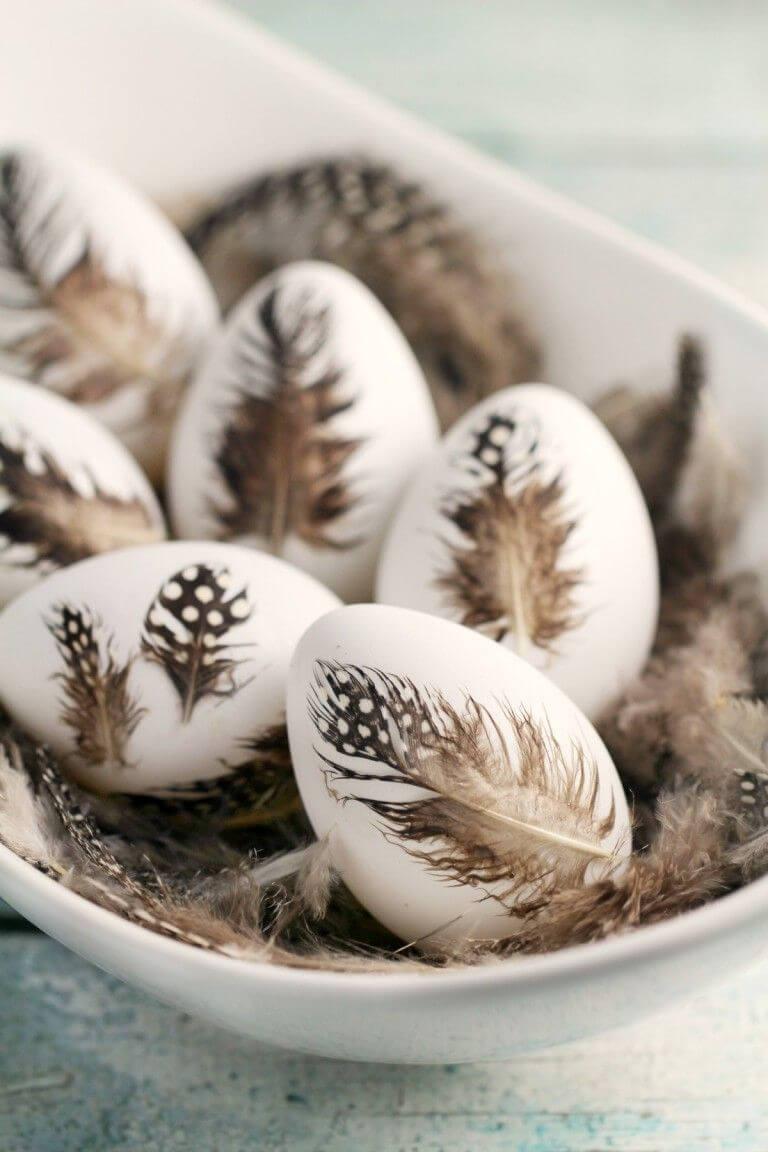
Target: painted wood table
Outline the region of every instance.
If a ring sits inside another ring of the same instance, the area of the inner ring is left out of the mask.
[[[491,1066],[411,1068],[342,1065],[269,1050],[224,1034],[144,997],[86,964],[15,919],[0,920],[0,1152],[125,1152],[175,1149],[272,1152],[671,1152],[768,1151],[768,966],[658,1018],[593,1040]],[[760,0],[681,0],[675,5],[651,0],[400,0],[235,0],[239,8],[354,77],[555,187],[698,262],[768,304],[768,70],[764,67],[768,6]]]

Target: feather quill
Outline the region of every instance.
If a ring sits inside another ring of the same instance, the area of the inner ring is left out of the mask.
[[[520,653],[525,656],[531,646],[551,650],[560,636],[580,624],[575,594],[584,577],[581,569],[566,565],[565,550],[578,521],[566,511],[564,486],[559,476],[544,481],[537,462],[538,432],[534,425],[520,417],[491,414],[474,435],[465,463],[482,481],[469,489],[463,487],[443,500],[442,514],[459,533],[461,542],[447,541],[450,562],[435,580],[459,621],[499,641],[512,634],[516,639]]]
[[[335,428],[337,417],[348,411],[355,401],[345,384],[345,372],[328,359],[327,348],[332,317],[327,306],[313,304],[306,295],[290,297],[278,284],[256,306],[238,329],[226,370],[233,384],[234,402],[228,407],[215,459],[228,496],[225,503],[213,501],[210,507],[224,538],[256,537],[265,541],[274,554],[282,554],[287,535],[294,535],[314,548],[346,549],[358,541],[339,533],[339,523],[359,499],[345,471],[362,440],[341,436]]]
[[[46,621],[65,668],[54,675],[61,685],[61,719],[74,733],[76,759],[89,764],[108,764],[121,769],[131,766],[126,760],[126,745],[145,711],[139,704],[128,683],[132,660],[121,662],[114,655],[112,637],[106,633],[100,620],[88,608],[62,603],[54,607],[52,617]]]
[[[519,900],[540,899],[561,884],[582,880],[591,861],[613,856],[602,843],[614,827],[616,816],[613,803],[604,817],[597,817],[598,781],[596,766],[579,743],[562,749],[547,724],[535,721],[529,713],[504,705],[501,723],[468,695],[462,708],[454,708],[442,695],[418,688],[410,679],[375,669],[318,661],[307,707],[321,743],[316,747],[330,792],[340,803],[361,802],[381,819],[384,833],[449,882],[459,881],[482,888],[495,885],[494,896],[512,909]]]
[[[224,567],[216,568],[203,564],[189,566],[172,574],[160,589],[146,612],[141,640],[141,649],[144,657],[162,668],[179,696],[182,722],[187,724],[199,702],[206,698],[229,698],[242,688],[242,681],[237,679],[237,668],[246,661],[234,655],[236,647],[228,638],[231,631],[250,617],[251,609],[247,596],[247,586],[232,592],[230,572]]]
[[[86,469],[78,469],[83,481],[78,486],[52,454],[28,439],[16,446],[0,433],[0,486],[6,503],[0,510],[0,554],[5,563],[48,571],[70,564],[93,554],[162,539],[164,534],[138,496],[124,499],[105,492]]]
[[[716,799],[709,793],[683,789],[660,796],[657,808],[658,832],[647,853],[634,853],[624,873],[584,886],[577,886],[554,892],[548,901],[530,909],[508,938],[494,947],[497,956],[524,952],[547,952],[575,944],[593,941],[645,924],[664,920],[698,906],[725,892],[729,886],[728,869],[722,843],[722,815]]]
[[[423,187],[387,167],[357,156],[315,161],[260,176],[225,197],[191,225],[186,236],[204,264],[225,310],[268,271],[294,260],[312,258],[339,264],[367,284],[396,320],[417,355],[428,378],[443,429],[484,396],[517,381],[534,378],[538,356],[533,341],[514,304],[508,279],[481,240]]]

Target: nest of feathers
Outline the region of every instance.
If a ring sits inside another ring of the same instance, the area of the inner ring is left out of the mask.
[[[598,883],[562,891],[510,919],[510,934],[502,941],[472,941],[439,958],[395,939],[363,910],[333,872],[328,842],[315,841],[295,791],[272,756],[271,820],[248,818],[254,791],[241,779],[227,795],[216,783],[196,792],[194,800],[103,797],[85,792],[67,780],[49,753],[0,717],[0,841],[50,878],[146,929],[216,952],[267,963],[344,970],[442,967],[485,962],[595,940],[670,917],[719,897],[768,869],[768,622],[755,573],[722,576],[722,562],[738,529],[748,489],[737,455],[724,435],[707,393],[703,351],[695,340],[683,337],[672,384],[652,395],[617,387],[594,406],[634,469],[651,513],[660,556],[662,599],[658,635],[644,671],[598,724],[634,809],[633,853],[624,872]],[[332,245],[347,235],[346,263],[373,285],[389,282],[398,231],[384,210],[388,196],[398,210],[395,221],[412,246],[407,267],[418,286],[426,272],[416,252],[426,229],[446,232],[453,271],[491,292],[494,281],[466,255],[469,241],[410,185],[393,185],[389,172],[368,173],[351,165],[342,180],[325,169],[286,174],[284,181],[298,204],[306,194],[331,197],[334,228],[315,227],[301,255],[339,256]],[[497,308],[495,328],[478,350],[460,336],[472,330],[472,316],[453,318],[460,342],[452,351],[463,372],[433,362],[432,381],[447,420],[460,383],[472,376],[474,355],[484,366],[483,391],[502,383],[491,370],[498,344],[519,367],[526,359],[510,318]],[[275,210],[276,181],[254,185],[190,232],[203,256]],[[380,231],[362,226],[353,213],[364,192],[379,213]],[[440,325],[429,315],[415,341],[429,346],[427,360],[440,339]],[[274,256],[251,246],[247,277],[271,265]],[[391,300],[393,313],[403,312],[400,300]]]

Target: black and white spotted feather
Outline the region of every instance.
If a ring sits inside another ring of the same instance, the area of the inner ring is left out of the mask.
[[[141,649],[145,658],[159,665],[165,672],[180,698],[182,723],[189,721],[197,704],[205,698],[227,698],[237,693],[242,686],[236,670],[246,661],[235,653],[243,646],[231,642],[230,633],[249,619],[251,612],[246,587],[232,590],[230,572],[224,567],[197,564],[188,566],[170,575],[158,592],[146,613],[141,640]]]
[[[316,748],[329,793],[342,805],[360,801],[381,820],[382,833],[448,883],[461,882],[484,889],[492,884],[494,896],[511,909],[522,901],[541,901],[559,886],[583,880],[590,861],[613,856],[603,843],[616,824],[614,802],[604,816],[598,814],[598,775],[595,763],[578,741],[563,749],[546,722],[537,721],[530,713],[502,703],[498,719],[468,694],[459,708],[436,691],[419,687],[407,677],[354,665],[317,660],[307,708],[318,737]]]

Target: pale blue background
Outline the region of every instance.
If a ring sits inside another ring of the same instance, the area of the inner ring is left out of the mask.
[[[186,1149],[227,1152],[618,1152],[764,1152],[768,1147],[768,969],[763,968],[652,1022],[553,1052],[535,1054],[504,1065],[426,1069],[341,1065],[270,1051],[213,1030],[131,991],[16,921],[5,921],[0,940],[0,1152],[123,1152]],[[370,87],[580,200],[703,265],[768,304],[768,4],[745,0],[528,0],[235,0],[236,6]]]

